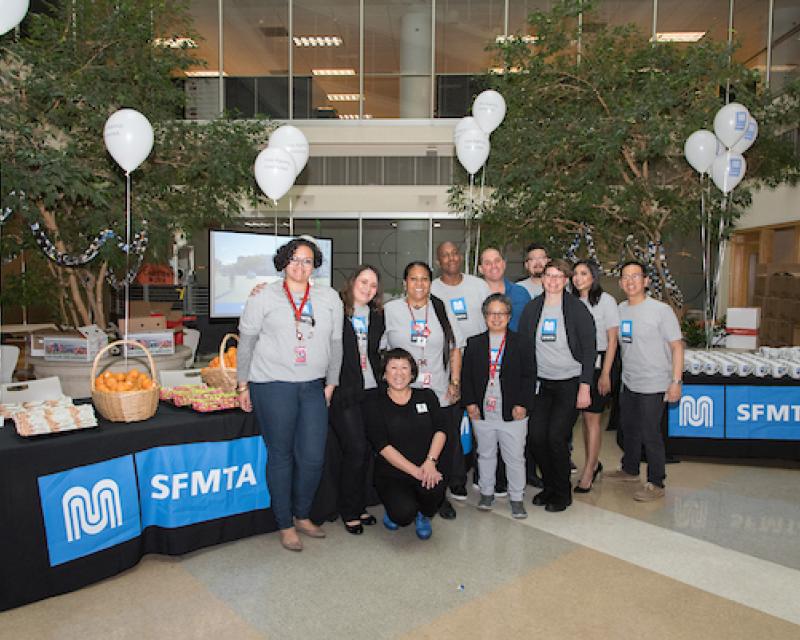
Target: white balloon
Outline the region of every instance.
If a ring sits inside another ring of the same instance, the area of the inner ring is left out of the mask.
[[[258,185],[267,196],[276,201],[286,194],[293,184],[297,173],[295,164],[291,154],[282,148],[274,147],[267,147],[259,153],[255,161],[254,172]]]
[[[488,134],[494,131],[504,119],[506,112],[506,104],[502,95],[498,92],[494,90],[486,90],[477,96],[472,106],[472,114],[480,128]]]
[[[746,107],[738,103],[733,102],[721,108],[714,117],[714,131],[718,138],[730,149],[738,142],[740,138],[744,135],[750,115]]]
[[[712,132],[702,129],[691,134],[687,139],[684,146],[684,154],[688,162],[698,173],[703,174],[708,172],[717,154],[717,150],[718,140]]]
[[[742,154],[750,148],[756,140],[758,133],[758,125],[756,120],[750,116],[745,132],[741,139],[731,148],[731,151]]]
[[[712,165],[711,176],[714,183],[725,195],[733,190],[742,180],[746,171],[746,162],[743,155],[729,151],[725,154],[718,156],[714,161]]]
[[[29,4],[29,0],[3,0],[0,3],[0,36],[15,28],[24,18],[28,12]]]
[[[464,133],[460,138],[456,147],[457,156],[460,162],[470,175],[474,175],[483,165],[487,160],[490,150],[490,144],[488,134],[478,129],[473,129]]]
[[[104,130],[104,140],[106,148],[117,163],[128,173],[136,169],[149,155],[153,147],[154,137],[152,126],[146,117],[138,111],[131,109],[121,109],[112,114],[105,123]]]
[[[460,119],[456,125],[453,136],[454,142],[457,146],[459,140],[463,134],[471,130],[481,130],[476,120],[471,116],[467,116]]]
[[[282,148],[292,156],[296,169],[295,177],[299,174],[306,165],[309,155],[309,144],[307,139],[300,129],[291,125],[283,125],[278,128],[270,135],[268,147],[273,147]]]

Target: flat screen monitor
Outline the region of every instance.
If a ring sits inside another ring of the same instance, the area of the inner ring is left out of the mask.
[[[251,232],[210,230],[209,244],[210,262],[210,305],[209,316],[214,319],[237,318],[241,315],[246,300],[254,286],[261,282],[275,283],[281,277],[274,267],[273,258],[278,248],[297,236],[277,236],[269,234]],[[331,282],[332,240],[325,238],[314,238],[323,253],[323,264],[315,270],[312,277],[314,282],[330,286]]]

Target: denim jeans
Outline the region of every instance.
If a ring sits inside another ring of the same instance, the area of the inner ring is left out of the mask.
[[[286,529],[293,526],[293,516],[302,519],[308,518],[320,479],[324,462],[328,423],[328,412],[323,392],[324,383],[321,379],[307,382],[283,382],[249,383],[251,398],[267,449],[267,481],[271,499],[271,506],[279,529]]]

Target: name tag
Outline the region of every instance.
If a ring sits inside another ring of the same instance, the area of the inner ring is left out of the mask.
[[[432,383],[432,374],[429,372],[420,372],[417,381],[423,388],[430,388]]]
[[[423,413],[427,413],[428,411],[427,405],[424,403],[417,403],[416,406],[417,413],[421,414]]]
[[[540,338],[542,342],[552,342],[557,340],[557,319],[553,318],[544,318],[541,324]]]
[[[426,344],[429,331],[424,320],[420,320],[414,319],[411,324],[411,333],[410,340],[412,344],[419,346],[425,346]]]
[[[493,396],[488,396],[485,401],[485,413],[495,413],[497,410],[497,398]]]
[[[459,298],[451,299],[450,302],[451,310],[455,317],[459,320],[468,320],[468,315],[467,306],[465,298],[461,297]]]
[[[294,348],[295,359],[293,363],[297,366],[306,365],[307,363],[307,350],[305,346],[299,345]]]
[[[622,342],[628,343],[632,343],[633,337],[633,320],[622,320],[620,324],[620,338]]]

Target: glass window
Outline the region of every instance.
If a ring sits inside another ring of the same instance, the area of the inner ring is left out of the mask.
[[[599,28],[605,26],[612,27],[630,24],[635,24],[642,33],[648,37],[652,34],[653,2],[638,0],[605,0],[597,5],[592,15],[585,18],[583,24],[584,32],[590,33]]]
[[[548,12],[557,4],[556,0],[509,0],[509,34],[532,34],[530,25],[528,23],[528,16],[532,13],[537,11]]]
[[[304,79],[310,84],[310,112],[308,116],[298,111],[302,104],[296,104],[294,117],[333,118],[349,115],[354,116],[359,113],[359,0],[337,0],[331,3],[324,3],[317,0],[293,0],[293,71],[296,79]],[[320,75],[320,73],[332,73],[332,70],[352,75]]]
[[[223,27],[223,67],[226,78],[226,109],[237,109],[245,117],[259,113],[276,118],[288,118],[288,112],[288,0],[263,0],[257,3],[224,2]]]
[[[757,68],[764,72],[766,61],[766,50],[768,26],[769,6],[768,0],[735,0],[733,24],[734,32],[734,40],[741,45],[734,53],[734,59],[752,68]]]
[[[428,261],[428,241],[430,224],[428,219],[401,219],[399,220],[362,220],[363,238],[363,262],[375,266],[381,273],[384,290],[389,297],[401,296],[403,289],[402,271],[410,261]]]
[[[328,238],[332,240],[333,255],[332,262],[332,286],[338,290],[342,287],[346,279],[358,264],[358,227],[359,221],[355,219],[335,219],[329,218],[307,219],[299,219],[295,218],[293,224],[294,235],[306,234],[315,237]]]
[[[187,79],[185,83],[186,99],[186,119],[212,119],[219,116],[221,111],[220,102],[219,55],[219,17],[217,0],[190,0],[189,5],[189,12],[193,20],[193,30],[198,35],[195,53],[199,61],[205,62],[187,70]]]
[[[800,24],[800,5],[794,0],[776,0],[774,5],[772,53],[770,87],[776,91],[780,91],[784,85],[798,77],[798,65],[800,65],[800,40],[798,40],[798,28]]]
[[[394,2],[390,0],[376,0],[365,3],[364,43],[365,95],[364,113],[373,117],[427,118],[431,116],[431,47],[432,43],[431,2],[426,0],[409,4]]]
[[[493,65],[494,54],[485,48],[505,33],[505,2],[501,0],[485,0],[481,3],[470,0],[446,0],[436,2],[436,74],[456,74],[484,72]]]
[[[705,32],[706,36],[721,42],[727,42],[728,36],[729,0],[707,0],[703,2],[687,2],[683,0],[658,0],[657,33],[694,32]]]

